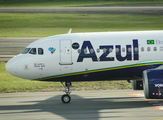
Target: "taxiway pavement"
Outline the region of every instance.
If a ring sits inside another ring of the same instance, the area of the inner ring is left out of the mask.
[[[53,119],[58,120],[58,119],[63,120],[109,120],[107,119],[116,120],[154,120],[163,120],[163,100],[150,100],[145,99],[143,95],[143,91],[123,90],[99,90],[97,91],[73,91],[71,95],[72,101],[68,104],[63,104],[60,99],[61,99],[62,92],[47,92],[25,93],[10,93],[0,94],[0,119],[5,120],[10,120],[8,119],[17,120],[30,120],[28,119],[37,120],[49,120]]]
[[[141,6],[141,3],[140,5],[134,6],[123,6],[125,5],[119,6],[100,6],[82,7],[0,7],[0,13],[47,13],[70,14],[121,14],[138,15],[163,15],[163,4],[156,4],[158,5],[150,4],[145,6]]]
[[[39,39],[41,39],[41,37],[0,37],[0,55],[16,55],[20,53],[31,43]]]
[[[13,57],[14,56],[21,53],[29,44],[39,39],[41,39],[41,37],[0,37],[0,61],[7,61]]]

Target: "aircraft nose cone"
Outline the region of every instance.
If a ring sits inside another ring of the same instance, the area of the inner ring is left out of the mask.
[[[16,65],[12,59],[10,60],[6,63],[6,71],[10,74],[14,76],[17,74],[16,68],[17,70]]]

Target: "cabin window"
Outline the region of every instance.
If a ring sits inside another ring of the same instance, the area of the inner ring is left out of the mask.
[[[36,48],[32,48],[30,52],[28,53],[32,54],[36,54]]]
[[[97,49],[97,53],[101,52],[100,51],[100,49]]]
[[[92,49],[90,49],[90,53],[94,53],[94,50]]]
[[[136,46],[134,49],[135,52],[138,52],[138,48]]]
[[[144,47],[141,47],[141,51],[144,51]]]
[[[107,49],[105,47],[103,50],[103,53],[106,53]]]
[[[84,53],[87,53],[87,49],[84,49]]]
[[[129,46],[128,51],[129,52],[131,52],[131,48]]]
[[[81,49],[78,49],[78,53],[81,53]]]
[[[122,52],[125,52],[125,48],[122,48]]]
[[[147,47],[147,51],[150,51],[150,47]]]
[[[160,50],[161,51],[163,51],[163,47],[161,45]]]
[[[27,54],[31,48],[27,48],[21,53],[23,54]]]
[[[109,52],[112,52],[114,50],[111,48],[110,47]]]
[[[43,55],[44,53],[44,52],[42,48],[38,48],[38,53],[39,55]]]
[[[157,51],[157,47],[154,47],[153,50],[156,51]]]
[[[116,48],[116,52],[119,52],[119,48]]]

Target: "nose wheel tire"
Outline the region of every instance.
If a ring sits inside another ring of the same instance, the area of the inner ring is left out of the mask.
[[[69,103],[71,101],[71,97],[68,95],[66,94],[62,96],[61,99],[63,103]]]

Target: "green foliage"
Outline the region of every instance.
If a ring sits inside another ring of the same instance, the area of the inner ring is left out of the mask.
[[[163,26],[163,16],[149,15],[122,15],[100,14],[24,14],[26,13],[21,14],[15,13],[16,14],[8,13],[0,13],[0,37],[42,37],[59,34],[67,33],[70,28],[74,29],[73,30],[72,32],[91,32],[112,31],[123,31],[148,30],[162,30]]]
[[[7,63],[1,62],[0,63],[0,93],[17,92],[34,92],[55,91],[61,91],[64,89],[60,82],[45,82],[35,81],[27,80],[15,77],[6,72],[5,68],[5,64]],[[71,89],[74,90],[99,90],[116,89],[128,89],[132,88],[130,87],[131,85],[125,81],[102,81],[100,82],[73,82],[72,85],[73,85]]]

